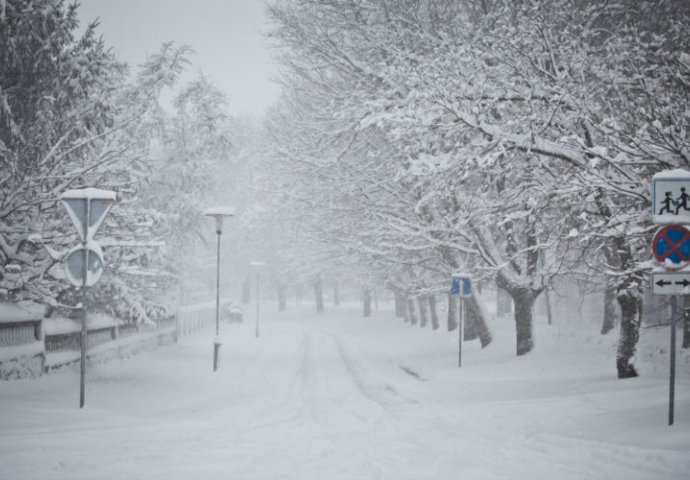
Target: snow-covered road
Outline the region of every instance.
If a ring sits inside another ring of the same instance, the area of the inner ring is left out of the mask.
[[[564,348],[565,330],[538,331],[538,349],[530,357],[514,358],[509,323],[494,326],[497,342],[485,351],[468,342],[462,370],[456,367],[456,337],[446,332],[422,330],[402,324],[387,311],[363,320],[357,310],[344,307],[319,317],[305,307],[286,314],[264,314],[261,338],[255,339],[251,316],[243,325],[224,325],[220,370],[212,374],[212,332],[134,357],[91,366],[88,376],[87,408],[78,410],[78,374],[70,370],[35,379],[0,383],[0,480],[40,479],[333,479],[685,479],[690,471],[690,386],[685,363],[678,382],[676,426],[666,427],[667,378],[657,358],[647,362],[643,378],[617,381],[612,371],[612,339],[572,337]]]

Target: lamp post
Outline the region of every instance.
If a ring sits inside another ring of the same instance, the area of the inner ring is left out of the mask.
[[[218,367],[218,362],[219,350],[221,345],[220,334],[219,310],[220,304],[220,242],[222,233],[223,219],[226,217],[231,217],[235,215],[235,209],[232,207],[215,207],[204,210],[204,215],[214,218],[216,223],[217,243],[217,273],[216,277],[217,282],[216,289],[216,335],[214,341],[213,366],[214,373]]]
[[[255,335],[258,339],[260,333],[259,326],[259,315],[260,287],[260,276],[261,268],[267,264],[261,261],[254,261],[250,262],[250,266],[256,268],[256,326]]]

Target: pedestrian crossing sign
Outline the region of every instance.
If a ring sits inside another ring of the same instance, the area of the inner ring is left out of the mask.
[[[680,169],[676,169],[657,173],[653,178],[652,209],[653,207],[652,215],[653,223],[662,225],[675,224],[690,224],[690,172]]]

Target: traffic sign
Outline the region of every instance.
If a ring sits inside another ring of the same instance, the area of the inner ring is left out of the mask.
[[[690,172],[682,169],[674,169],[655,174],[653,178],[652,209],[652,219],[654,224],[690,224]]]
[[[467,298],[472,296],[472,277],[466,274],[451,274],[451,294],[460,295],[460,297]]]
[[[65,262],[65,271],[67,279],[74,285],[78,287],[91,286],[95,284],[102,276],[104,269],[104,261],[102,251],[100,247],[94,240],[86,244],[86,246],[80,245],[73,248],[67,255]],[[85,257],[87,266],[86,273],[86,282],[84,282],[84,261]]]
[[[652,219],[655,224],[669,225],[658,231],[653,240],[653,253],[656,260],[667,270],[678,270],[690,263],[690,232],[684,227],[676,224],[690,224],[690,172],[680,169],[675,169],[657,173],[653,176],[652,189]],[[677,294],[690,294],[690,272],[683,270],[674,272],[652,271],[652,293],[674,295],[671,299],[671,329],[669,404],[669,425],[673,425],[674,409],[676,330],[675,325],[677,309]]]
[[[63,202],[70,217],[73,222],[82,241],[87,241],[92,239],[103,221],[107,213],[112,206],[116,199],[116,193],[109,191],[92,188],[84,188],[65,191],[61,196]]]
[[[653,294],[666,295],[685,295],[690,294],[690,272],[686,271],[670,271],[658,272],[656,271],[652,273],[652,290]]]
[[[682,225],[668,225],[658,230],[654,237],[652,247],[654,257],[665,269],[672,270],[676,270],[684,267],[690,263],[690,231]]]
[[[85,303],[86,295],[86,288],[95,284],[100,278],[104,269],[104,262],[101,247],[93,240],[94,236],[117,197],[115,192],[91,188],[67,190],[61,196],[61,200],[76,228],[82,244],[72,249],[67,255],[65,261],[65,271],[67,279],[74,285],[81,288],[81,331],[82,339],[80,349],[80,408],[84,408],[85,400],[85,389],[87,334],[87,319]]]

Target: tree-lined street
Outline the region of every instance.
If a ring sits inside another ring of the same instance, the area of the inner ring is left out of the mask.
[[[570,348],[554,357],[559,344],[556,331],[539,329],[543,355],[517,363],[512,360],[509,320],[505,319],[498,330],[499,344],[484,352],[475,341],[467,344],[463,369],[456,368],[454,335],[398,327],[391,311],[379,311],[364,321],[356,308],[345,306],[324,316],[315,314],[311,305],[294,309],[291,314],[266,313],[262,338],[255,339],[252,322],[225,326],[220,370],[210,372],[212,328],[177,345],[132,357],[94,365],[89,372],[87,408],[75,409],[78,371],[65,371],[34,380],[17,381],[0,391],[0,446],[3,451],[0,476],[13,479],[47,477],[58,479],[175,478],[310,479],[408,479],[466,477],[490,479],[516,478],[682,479],[690,466],[686,455],[690,440],[686,428],[669,429],[665,424],[665,377],[656,360],[642,363],[647,377],[626,385],[601,372],[610,358],[609,345],[587,343],[586,338],[574,336]],[[690,422],[690,386],[685,375],[678,389],[678,424]],[[658,338],[650,334],[642,340],[642,351],[653,349]]]
[[[260,13],[255,1],[149,2],[89,0],[87,9],[69,0],[0,0],[0,479],[29,478],[264,478],[675,479],[689,476],[690,285],[690,3],[686,1],[505,0],[266,0]],[[243,88],[241,79],[265,74],[269,48],[277,96],[258,101],[253,115],[238,115],[237,96],[258,88]],[[79,403],[71,362],[82,361]]]

